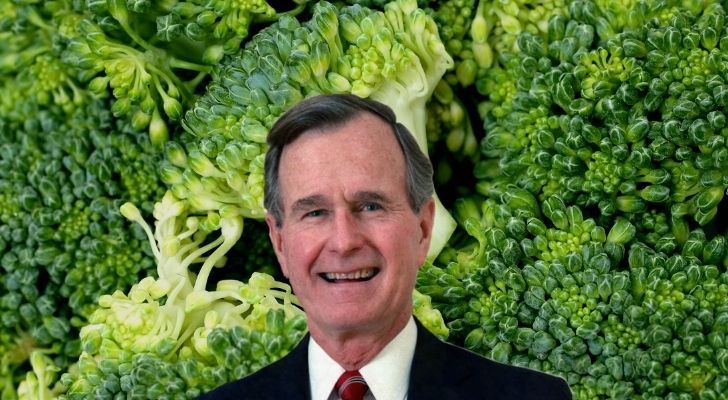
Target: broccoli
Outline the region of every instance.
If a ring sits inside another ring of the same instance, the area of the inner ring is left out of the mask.
[[[148,276],[140,280],[126,294],[120,290],[100,298],[98,307],[80,333],[82,349],[77,368],[63,375],[62,382],[68,389],[63,398],[112,398],[120,394],[136,398],[153,398],[162,395],[186,398],[195,397],[221,384],[249,374],[286,354],[300,339],[306,331],[305,317],[288,285],[275,281],[271,276],[255,272],[246,283],[234,280],[218,281],[214,289],[207,287],[211,269],[225,263],[225,255],[241,236],[243,229],[243,218],[233,210],[223,210],[219,213],[210,212],[204,217],[189,214],[187,205],[168,191],[154,207],[155,227],[153,232],[133,203],[125,203],[121,208],[122,215],[141,225],[146,233],[156,260],[157,278]]]
[[[418,277],[417,290],[432,298],[432,305],[441,312],[450,331],[450,340],[499,361],[537,369],[563,376],[569,383],[576,398],[674,398],[684,395],[714,398],[725,391],[725,353],[722,349],[728,312],[723,300],[728,293],[728,273],[721,267],[706,263],[726,258],[725,236],[717,237],[706,252],[695,243],[676,253],[664,253],[638,241],[635,227],[626,219],[619,219],[606,231],[593,219],[585,218],[578,206],[566,206],[559,196],[552,196],[540,203],[526,190],[509,185],[485,200],[462,199],[458,218],[464,218],[464,226],[478,244],[458,253],[445,268],[427,265]]]
[[[163,41],[172,42],[181,37],[187,38],[192,41],[206,43],[206,48],[203,58],[207,64],[214,64],[220,61],[225,54],[235,54],[240,48],[242,41],[249,35],[251,24],[274,21],[284,15],[295,15],[302,11],[308,0],[297,0],[295,9],[285,12],[278,12],[264,0],[211,1],[191,0],[189,1],[175,1],[165,6],[165,10],[156,18],[157,34]],[[134,3],[133,11],[144,12],[150,7],[150,1],[139,1]]]
[[[234,260],[235,268],[226,268],[214,269],[211,274],[210,280],[215,282],[224,279],[235,279],[243,281],[247,280],[254,272],[262,272],[272,276],[278,280],[284,279],[279,267],[278,262],[269,237],[267,224],[263,221],[252,219],[245,220],[244,234],[241,240],[237,242],[226,256],[228,260]]]
[[[474,55],[471,48],[468,36],[475,6],[475,0],[445,0],[441,1],[425,0],[417,0],[418,7],[424,10],[433,20],[437,28],[439,38],[443,43],[447,52],[453,57],[455,66],[454,70],[447,73],[445,79],[451,84],[459,83],[463,86],[469,86],[474,80],[477,67],[473,59]],[[344,0],[343,4],[356,5],[373,9],[384,10],[387,3],[392,2],[385,0]]]
[[[131,202],[121,207],[122,214],[144,227],[156,259],[157,277],[142,278],[127,294],[121,291],[100,298],[100,307],[81,331],[82,352],[77,370],[65,374],[62,380],[68,388],[65,398],[110,397],[123,393],[134,396],[153,397],[162,391],[188,397],[248,374],[281,356],[292,347],[305,330],[301,312],[288,286],[264,274],[254,273],[247,283],[230,279],[212,282],[213,268],[225,265],[228,254],[243,234],[243,218],[262,216],[260,197],[265,134],[277,115],[305,95],[344,89],[366,96],[382,96],[392,101],[406,124],[415,128],[423,147],[424,102],[451,61],[434,35],[432,23],[411,1],[389,4],[383,14],[355,6],[340,11],[325,2],[316,6],[310,23],[301,25],[289,15],[254,36],[240,55],[221,65],[205,94],[183,120],[186,130],[179,140],[167,142],[161,174],[171,188],[154,207],[154,232]],[[442,335],[446,334],[442,321],[424,296],[417,296],[417,314]],[[161,383],[139,375],[153,366],[165,371]],[[189,368],[205,372],[202,379],[190,380]],[[250,330],[250,335],[263,335],[260,342],[238,338]],[[323,75],[336,60],[342,64],[338,69]],[[313,63],[305,57],[308,48],[319,63]],[[261,322],[273,317],[280,322],[271,326]],[[342,26],[342,37],[337,32],[339,22]]]
[[[21,125],[10,118],[5,120],[0,149],[0,249],[3,272],[0,281],[0,372],[18,382],[22,377],[26,362],[34,351],[41,351],[60,368],[66,368],[80,353],[79,341],[72,339],[96,307],[96,302],[101,295],[120,288],[127,288],[141,277],[153,271],[153,263],[142,231],[125,220],[117,210],[124,201],[135,201],[147,209],[164,191],[156,166],[160,159],[146,136],[135,131],[126,123],[112,118],[107,101],[97,100],[68,114],[60,104],[36,105],[30,117]]]
[[[154,232],[143,219],[139,210],[129,202],[120,208],[123,215],[141,225],[150,240],[157,264],[157,278],[147,276],[134,285],[128,293],[118,291],[100,298],[98,307],[80,333],[82,352],[75,367],[63,375],[61,382],[66,390],[60,399],[111,398],[120,395],[135,398],[156,398],[161,396],[193,398],[216,387],[252,373],[288,353],[300,340],[307,331],[305,316],[289,286],[264,273],[253,272],[246,283],[232,279],[220,280],[215,284],[209,279],[213,268],[220,267],[243,232],[243,218],[233,209],[225,209],[218,213],[211,212],[203,217],[191,214],[187,204],[169,192],[154,206],[155,226]],[[438,311],[433,308],[427,296],[414,293],[414,311],[427,327],[443,337],[447,337],[447,329]]]
[[[457,173],[462,170],[471,170],[479,155],[477,147],[482,131],[475,129],[468,110],[470,106],[468,88],[474,81],[478,70],[468,35],[475,5],[474,0],[452,0],[439,2],[429,1],[419,1],[420,6],[434,20],[440,39],[453,59],[453,68],[447,71],[443,77],[437,84],[426,106],[426,132],[428,147],[428,153],[434,164],[435,174],[435,182],[439,192],[445,196],[442,200],[448,205],[453,201],[448,196],[467,192],[473,184],[471,176]]]
[[[476,57],[480,56],[474,48],[469,35],[474,18],[475,0],[450,0],[436,2],[432,1],[422,7],[431,15],[437,26],[439,35],[445,46],[448,53],[454,57],[454,70],[448,72],[444,78],[449,84],[465,87],[471,86],[475,79],[478,68]]]
[[[1,109],[4,118],[12,117],[17,123],[31,117],[28,107],[23,107],[31,98],[34,103],[58,105],[68,112],[77,107],[85,106],[91,96],[77,80],[74,69],[60,61],[60,47],[58,43],[63,33],[69,32],[80,17],[68,4],[57,4],[3,1],[1,5],[3,11],[0,17],[0,84],[3,94]]]
[[[473,58],[480,55],[474,53],[469,36],[474,10],[476,6],[475,0],[445,0],[441,1],[427,0],[417,0],[417,5],[431,17],[437,27],[438,34],[447,51],[454,59],[454,70],[446,74],[445,78],[449,84],[454,85],[458,83],[463,86],[469,86],[473,83],[477,70],[477,64]],[[388,1],[380,0],[368,0],[364,1],[352,0],[344,0],[343,3],[380,10],[384,10]]]
[[[636,0],[501,1],[443,0],[296,2],[168,0],[0,0],[0,267],[0,398],[190,398],[219,385],[246,375],[286,354],[306,332],[305,318],[287,284],[276,281],[275,260],[261,216],[265,137],[274,120],[297,100],[320,93],[349,92],[389,103],[427,151],[435,165],[437,190],[459,225],[453,234],[441,206],[432,251],[418,278],[413,312],[427,329],[450,341],[500,361],[563,375],[577,398],[714,399],[728,393],[728,307],[728,231],[725,225],[726,161],[725,4],[716,1]],[[144,222],[150,212],[156,224]]]
[[[475,187],[481,195],[460,199],[455,203],[455,217],[471,238],[458,251],[451,248],[443,258],[446,266],[426,265],[418,278],[417,290],[430,297],[451,331],[448,339],[503,362],[548,371],[565,377],[577,398],[717,398],[726,391],[724,339],[728,282],[725,226],[718,221],[725,191],[722,130],[722,81],[719,51],[725,14],[721,5],[675,7],[673,3],[640,2],[628,11],[606,2],[572,2],[566,14],[550,18],[546,35],[523,32],[518,37],[518,51],[500,53],[498,64],[476,85],[491,98],[480,106],[487,134],[481,143],[482,158],[474,173],[482,180]]]
[[[483,154],[499,164],[503,178],[531,191],[542,199],[557,193],[579,206],[598,209],[606,220],[622,214],[633,220],[641,219],[642,213],[664,210],[675,234],[685,230],[684,225],[692,221],[704,226],[713,220],[726,188],[723,156],[728,150],[719,132],[723,128],[721,64],[717,55],[720,34],[725,13],[721,6],[714,3],[697,16],[683,10],[674,11],[668,22],[661,24],[661,19],[643,16],[645,23],[607,39],[599,39],[597,27],[576,19],[556,17],[550,21],[548,39],[525,33],[518,38],[522,52],[505,56],[503,61],[511,66],[507,72],[516,89],[496,98],[497,102],[484,106],[487,136],[482,143]],[[717,38],[707,37],[715,30]]]
[[[298,100],[317,93],[348,92],[382,101],[394,109],[401,122],[413,132],[422,148],[426,151],[425,104],[445,70],[453,64],[438,36],[434,23],[417,5],[414,0],[403,0],[387,4],[384,12],[377,12],[356,5],[339,10],[325,1],[315,5],[311,19],[304,23],[285,15],[275,24],[262,30],[250,40],[240,54],[227,59],[217,70],[205,93],[186,114],[182,123],[191,138],[167,147],[163,176],[177,197],[186,201],[197,211],[215,210],[224,207],[237,208],[244,217],[263,218],[263,162],[266,148],[265,136],[277,117]],[[444,207],[439,204],[431,254],[436,254],[446,241],[454,225]]]
[[[111,108],[115,116],[128,116],[137,129],[149,128],[151,140],[156,145],[160,145],[168,139],[169,129],[162,113],[172,120],[178,120],[183,112],[183,107],[194,100],[194,89],[209,71],[209,67],[203,63],[197,51],[188,51],[188,59],[178,58],[148,40],[139,32],[147,32],[146,26],[154,22],[154,10],[140,9],[138,13],[127,9],[126,2],[118,1],[105,2],[89,2],[78,27],[65,37],[66,44],[63,55],[63,61],[77,70],[79,78],[95,93],[104,94],[110,88],[116,100]],[[185,80],[179,76],[177,71],[195,71],[191,79]]]
[[[49,399],[57,397],[63,390],[63,386],[58,380],[58,373],[60,369],[48,356],[41,351],[34,351],[30,357],[30,363],[32,367],[32,372],[28,372],[25,380],[19,385],[17,393],[19,400]]]
[[[490,68],[501,53],[518,50],[519,46],[516,39],[521,32],[528,32],[535,35],[544,35],[547,30],[547,22],[551,17],[565,14],[567,2],[560,0],[547,0],[535,2],[526,2],[519,0],[493,1],[479,0],[471,26],[470,33],[474,58],[479,68],[484,69]]]
[[[168,138],[170,129],[167,122],[179,120],[197,97],[197,88],[204,82],[212,68],[224,55],[237,52],[243,39],[248,36],[250,25],[256,22],[267,22],[275,20],[285,13],[279,14],[263,0],[229,1],[186,1],[154,2],[146,0],[132,1],[115,0],[111,1],[87,1],[84,7],[77,6],[78,20],[75,28],[61,32],[64,64],[74,68],[79,80],[85,83],[92,92],[101,94],[110,90],[116,100],[111,109],[116,116],[127,115],[137,129],[148,128],[153,143],[161,146]],[[304,2],[289,13],[297,13],[303,10]],[[70,7],[70,0],[55,2]]]
[[[426,129],[428,145],[428,152],[434,161],[435,179],[436,185],[441,188],[455,185],[455,178],[464,178],[469,176],[459,176],[455,172],[464,169],[472,169],[480,154],[478,150],[478,143],[480,139],[473,128],[466,106],[455,89],[444,78],[437,85],[431,99],[427,104],[427,114]],[[459,183],[468,187],[472,187],[472,182]]]
[[[471,43],[468,35],[473,17],[475,0],[451,0],[438,2],[429,2],[420,5],[431,15],[437,26],[439,35],[447,51],[453,57],[454,65],[437,84],[432,96],[427,104],[427,120],[426,129],[429,155],[433,161],[435,170],[435,182],[439,192],[446,196],[442,199],[448,206],[453,201],[447,196],[466,193],[473,184],[472,176],[457,173],[463,170],[471,170],[480,156],[476,145],[482,138],[482,130],[473,128],[482,125],[477,121],[473,121],[468,109],[474,106],[468,89],[475,80],[478,69]]]

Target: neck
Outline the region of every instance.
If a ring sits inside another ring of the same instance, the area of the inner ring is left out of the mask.
[[[328,355],[346,370],[357,370],[369,363],[390,342],[401,332],[409,321],[410,315],[408,314],[397,320],[386,329],[380,329],[365,331],[359,329],[333,332],[325,332],[313,326],[309,327],[311,336]]]

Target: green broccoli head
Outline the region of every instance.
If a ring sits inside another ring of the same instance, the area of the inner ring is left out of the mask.
[[[152,142],[159,147],[168,140],[170,129],[169,123],[176,123],[197,97],[196,90],[223,56],[237,52],[243,40],[248,36],[251,25],[257,22],[270,22],[283,15],[295,14],[304,10],[305,0],[293,10],[280,14],[263,0],[235,1],[174,1],[155,3],[147,0],[131,1],[110,1],[89,1],[82,6],[76,5],[78,16],[74,28],[61,31],[64,64],[73,67],[76,76],[93,92],[99,94],[112,93],[115,99],[112,110],[116,116],[126,116],[137,129],[148,128]]]
[[[134,284],[127,293],[121,290],[99,297],[99,305],[80,332],[82,351],[78,367],[64,375],[63,381],[67,388],[66,398],[109,397],[126,394],[156,397],[162,391],[185,397],[194,397],[221,384],[251,373],[287,353],[305,333],[306,325],[302,310],[289,286],[264,273],[254,272],[245,282],[229,279],[214,282],[211,278],[213,268],[223,266],[229,253],[243,233],[243,219],[233,207],[202,216],[191,214],[188,205],[169,191],[154,206],[154,231],[145,220],[141,211],[131,203],[126,203],[119,208],[123,216],[140,225],[146,235],[156,262],[156,274],[145,277]],[[156,380],[148,373],[157,366],[164,371],[163,380]]]
[[[447,266],[426,265],[418,276],[417,290],[431,297],[434,308],[440,311],[450,332],[450,340],[499,361],[554,373],[567,379],[576,398],[695,396],[715,396],[725,390],[725,352],[719,347],[724,345],[726,309],[723,300],[728,292],[725,268],[725,237],[719,235],[708,241],[701,229],[692,231],[684,245],[667,246],[661,242],[653,246],[638,241],[637,228],[626,219],[618,219],[606,232],[592,219],[584,219],[576,206],[565,207],[559,197],[554,196],[538,204],[529,192],[510,185],[480,203],[473,199],[460,201],[458,216],[466,230],[477,242],[452,256]],[[720,266],[708,264],[717,260]]]
[[[546,38],[527,34],[519,36],[520,52],[503,57],[511,82],[516,82],[516,92],[494,93],[494,101],[484,106],[487,136],[482,143],[483,155],[488,157],[476,171],[482,171],[496,158],[502,178],[530,191],[542,199],[558,193],[567,202],[598,211],[606,223],[621,215],[636,222],[641,214],[670,211],[664,216],[674,227],[672,234],[681,235],[686,224],[706,225],[713,221],[728,185],[723,169],[724,156],[728,151],[720,133],[723,128],[721,64],[717,55],[719,43],[695,32],[722,32],[725,13],[720,5],[711,5],[696,15],[685,9],[676,10],[665,5],[664,11],[672,16],[663,19],[642,15],[643,25],[601,38],[599,29],[584,10],[600,10],[593,5],[570,17],[554,17],[549,24],[549,34]],[[496,71],[483,87],[489,87],[504,73]],[[640,15],[637,8],[630,16]]]
[[[43,106],[35,110],[35,118],[29,119],[15,131],[6,132],[0,153],[0,184],[3,188],[0,204],[0,236],[3,273],[0,282],[1,347],[5,355],[0,363],[4,370],[14,370],[24,363],[34,349],[49,349],[48,356],[63,369],[80,351],[78,340],[69,339],[92,313],[99,296],[116,289],[129,287],[142,276],[152,272],[154,266],[143,232],[120,216],[118,208],[124,201],[133,200],[150,208],[152,200],[162,194],[162,183],[154,166],[160,157],[152,149],[148,139],[112,117],[105,101],[98,101],[67,114],[60,106]]]
[[[214,321],[195,332],[194,346],[191,342],[170,353],[163,353],[144,351],[129,351],[108,343],[97,348],[86,345],[75,372],[64,375],[61,381],[68,389],[60,398],[67,400],[89,398],[112,398],[119,395],[135,398],[159,398],[163,397],[194,398],[223,384],[242,378],[275,361],[289,352],[307,332],[305,318],[301,313],[290,317],[281,309],[272,309],[261,314],[263,321],[254,325],[215,326]]]

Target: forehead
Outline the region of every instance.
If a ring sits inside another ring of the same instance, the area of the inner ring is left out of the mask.
[[[346,189],[357,187],[360,191],[381,188],[399,187],[404,191],[405,162],[401,147],[389,125],[378,117],[368,113],[363,113],[344,123],[322,129],[316,129],[305,132],[291,143],[284,147],[279,164],[280,189],[284,205],[293,200],[288,195],[301,196],[314,194],[309,192],[331,189],[334,184]]]

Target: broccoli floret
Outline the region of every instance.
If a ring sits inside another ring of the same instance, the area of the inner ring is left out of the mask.
[[[718,43],[696,33],[704,30],[719,32],[725,13],[720,5],[710,5],[699,16],[665,7],[673,13],[668,22],[662,24],[659,18],[646,19],[642,25],[607,38],[599,38],[598,27],[573,18],[555,17],[550,21],[548,39],[528,34],[519,36],[520,52],[506,57],[517,91],[506,104],[496,103],[484,108],[487,134],[482,144],[485,167],[496,158],[505,180],[513,182],[544,199],[558,193],[565,201],[597,211],[606,224],[620,214],[632,219],[630,215],[669,210],[668,218],[676,235],[684,230],[685,222],[696,222],[703,227],[713,220],[726,190],[723,162],[727,150],[719,132],[724,126],[720,99],[722,91],[715,55]]]
[[[475,5],[474,0],[450,0],[426,5],[425,11],[431,15],[437,27],[439,36],[454,61],[454,68],[446,73],[434,89],[433,95],[427,103],[427,120],[426,129],[429,155],[435,162],[435,181],[437,186],[441,188],[443,193],[451,192],[450,187],[454,188],[453,192],[465,192],[472,182],[467,182],[458,171],[472,169],[472,164],[478,158],[477,144],[480,139],[475,132],[467,106],[463,100],[468,98],[467,88],[474,83],[477,69],[468,35]]]
[[[725,353],[718,349],[724,345],[726,309],[723,300],[728,290],[726,269],[703,262],[725,259],[725,236],[717,236],[707,241],[701,229],[691,233],[683,246],[665,247],[662,243],[653,248],[637,240],[637,228],[625,219],[618,219],[605,234],[593,219],[582,219],[577,207],[566,207],[554,196],[538,204],[528,191],[512,186],[500,188],[479,204],[473,199],[459,201],[459,212],[455,215],[476,243],[453,256],[447,266],[426,265],[418,276],[417,290],[431,297],[434,308],[440,311],[450,332],[449,340],[503,362],[542,370],[563,376],[569,383],[576,398],[715,396],[725,388]],[[707,252],[697,243],[709,243]],[[665,253],[655,249],[661,246],[670,252]]]
[[[0,81],[2,86],[3,98],[2,112],[3,118],[13,118],[17,123],[32,117],[28,109],[21,109],[32,100],[34,103],[59,105],[68,113],[77,107],[85,106],[92,96],[77,81],[74,70],[60,60],[62,37],[81,17],[68,3],[60,1],[50,5],[46,2],[13,2],[5,1],[2,6],[3,10],[0,20]]]
[[[479,140],[473,127],[467,110],[459,94],[443,79],[438,83],[434,93],[427,105],[427,120],[426,127],[428,146],[428,153],[435,162],[434,169],[435,173],[434,177],[436,186],[448,192],[447,186],[454,187],[462,192],[467,192],[474,182],[467,180],[471,177],[457,172],[464,170],[473,170],[475,161],[479,158],[478,144]]]
[[[449,71],[444,78],[450,85],[461,85],[466,87],[472,84],[478,69],[474,57],[476,57],[469,38],[470,28],[474,16],[475,0],[445,0],[441,1],[429,0],[417,0],[417,5],[431,17],[437,26],[438,35],[446,50],[453,58],[455,67],[453,71]],[[387,0],[344,0],[342,3],[380,10],[384,10],[387,3],[392,2]]]
[[[54,398],[61,394],[64,389],[58,378],[58,374],[60,369],[50,358],[41,351],[34,351],[30,357],[30,363],[33,370],[28,372],[24,381],[18,386],[18,400],[47,399]]]
[[[160,398],[165,397],[194,398],[223,384],[246,376],[283,356],[300,341],[306,331],[306,323],[303,315],[287,318],[283,310],[279,309],[263,313],[263,324],[258,326],[204,327],[195,333],[194,345],[189,344],[178,349],[176,354],[160,354],[155,352],[129,351],[122,348],[88,349],[79,360],[77,373],[63,375],[62,382],[70,388],[60,399],[76,399],[110,397],[121,394],[134,398]]]
[[[426,6],[427,12],[431,14],[438,28],[438,33],[445,46],[448,53],[454,58],[454,69],[448,72],[443,79],[451,85],[465,87],[471,86],[474,82],[478,71],[478,64],[476,60],[483,55],[473,44],[470,34],[475,12],[476,4],[475,0],[450,0],[446,1],[432,2]]]
[[[206,45],[202,59],[209,64],[215,64],[220,61],[225,54],[235,54],[239,49],[243,40],[249,35],[251,25],[256,23],[271,22],[279,18],[283,15],[295,15],[303,10],[308,0],[295,0],[296,7],[292,10],[284,12],[278,12],[264,0],[207,1],[195,0],[188,1],[175,1],[166,5],[156,18],[157,34],[163,41],[172,42],[182,37]],[[146,13],[151,5],[147,0],[134,3],[133,11]]]
[[[168,192],[154,207],[155,231],[151,230],[138,209],[128,202],[120,210],[127,218],[140,224],[149,238],[157,264],[157,279],[147,276],[134,285],[128,293],[120,291],[100,297],[99,306],[80,333],[82,350],[77,369],[65,374],[62,380],[69,390],[63,398],[112,397],[117,395],[157,397],[163,393],[171,396],[194,397],[221,384],[249,374],[284,355],[297,343],[306,331],[305,316],[288,285],[278,282],[267,274],[253,273],[247,283],[233,280],[218,281],[214,289],[208,289],[210,270],[224,262],[225,256],[242,235],[243,223],[241,216],[234,213],[210,213],[204,218],[190,215],[184,203]],[[161,368],[161,375],[149,374],[151,368]]]
[[[116,100],[111,108],[115,116],[129,116],[136,129],[149,128],[150,136],[153,143],[160,145],[168,139],[169,129],[162,115],[162,111],[170,120],[178,120],[183,112],[183,106],[192,102],[194,98],[192,93],[198,81],[208,71],[209,67],[177,59],[168,55],[164,51],[149,44],[130,28],[128,13],[124,6],[119,5],[111,10],[113,16],[118,19],[121,26],[127,29],[127,33],[135,41],[118,41],[104,31],[101,26],[89,18],[82,20],[76,33],[69,38],[69,43],[64,54],[64,61],[81,71],[79,74],[93,92],[103,94],[110,88]],[[174,73],[176,68],[200,72],[195,79],[185,82]]]
[[[265,137],[274,120],[297,100],[320,93],[349,92],[380,100],[392,106],[434,161],[439,192],[457,199],[452,210],[460,226],[439,256],[424,263],[413,294],[414,314],[437,335],[502,362],[551,372],[567,379],[576,398],[714,399],[728,392],[728,272],[728,232],[725,227],[726,159],[725,5],[717,1],[629,0],[520,1],[428,0],[311,2],[297,1],[278,11],[281,1],[0,0],[0,375],[0,398],[194,397],[218,385],[248,374],[284,355],[305,334],[305,319],[288,286],[276,280],[275,259],[261,217]],[[432,256],[448,238],[450,228],[437,227]],[[141,216],[153,212],[153,229]],[[137,131],[149,127],[153,140]]]
[[[433,304],[442,311],[449,328],[465,345],[502,360],[562,374],[572,386],[576,398],[626,397],[663,398],[713,396],[725,389],[723,358],[708,356],[718,351],[706,337],[721,337],[724,327],[707,316],[723,312],[712,303],[697,298],[721,296],[725,289],[725,231],[716,219],[726,188],[722,164],[723,140],[717,138],[723,127],[722,84],[716,59],[725,13],[719,5],[707,5],[696,12],[667,3],[648,10],[642,2],[622,17],[609,17],[610,27],[597,15],[615,13],[605,3],[573,2],[568,16],[551,18],[546,37],[525,33],[518,38],[519,52],[501,55],[501,68],[489,72],[479,89],[495,90],[496,96],[483,106],[486,134],[482,147],[484,159],[476,171],[484,180],[476,187],[481,194],[507,203],[508,183],[533,194],[540,202],[544,218],[510,224],[516,229],[509,233],[501,222],[505,237],[526,231],[534,238],[517,239],[524,254],[510,262],[478,262],[490,275],[474,279],[449,273],[463,283],[440,279],[456,289],[439,288],[435,293],[462,293],[468,282],[496,282],[503,265],[519,267],[528,286],[523,301],[539,305],[539,310],[520,309],[520,313],[497,305],[492,296],[509,297],[509,291],[489,285],[474,299],[433,297]],[[599,272],[564,274],[564,262],[577,256],[579,246],[602,242],[603,234],[588,235],[582,243],[563,215],[554,218],[553,210],[567,210],[575,206],[597,227],[610,227],[602,255],[592,261]],[[502,212],[486,199],[481,218],[489,228]],[[516,337],[538,344],[538,352],[520,353]],[[545,220],[560,228],[546,235]],[[462,263],[450,264],[444,271],[462,270]],[[558,193],[565,206],[549,204]],[[506,241],[496,249],[514,248]],[[525,326],[514,331],[514,319]],[[479,251],[485,255],[498,255],[497,251]],[[496,164],[500,172],[487,171]]]
[[[287,13],[278,14],[269,4],[262,0],[226,1],[177,1],[157,3],[145,0],[135,1],[115,1],[105,2],[87,2],[77,26],[64,34],[64,62],[77,70],[77,75],[93,92],[101,94],[110,91],[116,99],[112,107],[115,116],[127,115],[137,129],[148,128],[153,144],[160,145],[167,141],[170,131],[168,122],[179,120],[197,97],[196,89],[225,54],[237,53],[243,40],[248,36],[250,25],[256,22],[271,22]],[[294,14],[303,10],[304,0],[297,8],[288,12]]]
[[[566,14],[566,5],[569,3],[562,0],[546,0],[534,2],[528,2],[520,0],[494,1],[479,0],[473,21],[470,30],[470,35],[472,42],[472,48],[478,67],[485,71],[493,65],[501,53],[518,50],[520,45],[516,42],[518,35],[524,32],[545,37],[549,18]]]
[[[128,288],[142,276],[153,272],[153,263],[142,231],[121,216],[117,208],[125,201],[135,201],[151,210],[151,201],[163,193],[162,182],[155,167],[159,158],[146,137],[110,116],[107,102],[95,101],[68,114],[59,106],[52,105],[35,109],[35,118],[29,119],[17,130],[3,133],[3,142],[0,146],[0,184],[3,194],[0,198],[0,248],[3,273],[0,279],[0,348],[5,356],[0,361],[0,370],[20,381],[32,351],[45,349],[58,368],[65,369],[79,354],[79,341],[74,339],[80,327],[92,313],[99,296],[117,289]]]

